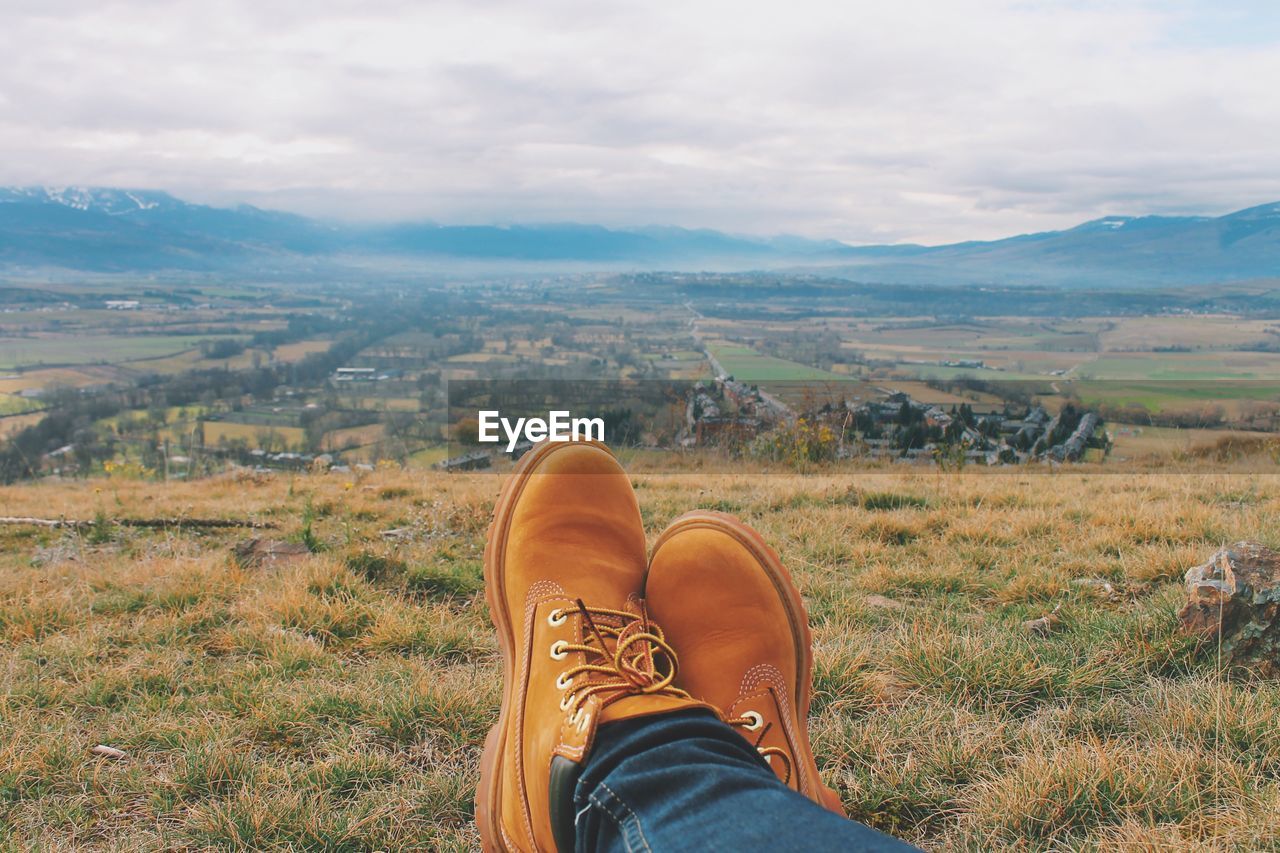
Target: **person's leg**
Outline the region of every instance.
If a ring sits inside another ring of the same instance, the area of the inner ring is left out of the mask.
[[[575,791],[576,850],[581,851],[800,851],[913,851],[915,847],[833,813],[785,785],[750,744],[712,714],[704,711],[688,711],[609,724],[599,729],[593,754],[585,765]]]

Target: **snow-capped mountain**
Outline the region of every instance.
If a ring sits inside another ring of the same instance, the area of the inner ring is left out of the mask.
[[[1280,277],[1280,203],[1265,204],[1222,216],[1105,216],[1066,230],[939,246],[853,246],[798,238],[743,238],[712,231],[662,227],[615,229],[580,224],[491,226],[445,226],[415,223],[380,226],[339,225],[247,206],[219,208],[185,202],[164,192],[111,188],[63,187],[0,187],[0,268],[43,267],[113,271],[169,269],[194,270],[299,269],[374,257],[457,259],[469,261],[591,264],[672,269],[750,269],[796,267],[847,278],[890,283],[955,284],[1021,284],[1108,287],[1190,284]]]
[[[86,187],[19,187],[15,188],[0,188],[0,203],[51,203],[82,211],[94,211],[112,215],[123,215],[158,209],[173,209],[184,204],[166,193],[153,191]]]
[[[97,270],[161,269],[215,269],[241,263],[328,251],[332,240],[332,229],[302,217],[244,206],[228,209],[188,203],[160,191],[87,187],[0,187],[0,265],[51,266]]]

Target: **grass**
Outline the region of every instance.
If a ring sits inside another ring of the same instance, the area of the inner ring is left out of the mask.
[[[1207,404],[1219,404],[1229,412],[1243,402],[1272,400],[1280,395],[1280,384],[1275,381],[1259,381],[1234,378],[1222,378],[1216,381],[1196,380],[1160,380],[1138,381],[1126,380],[1104,381],[1083,381],[1066,386],[1077,393],[1087,405],[1111,404],[1116,405],[1139,405],[1153,412],[1175,409],[1195,411]]]
[[[1163,353],[1137,352],[1107,354],[1082,366],[1079,370],[1080,377],[1097,380],[1197,381],[1225,379],[1275,381],[1280,375],[1280,354],[1256,352]]]
[[[18,395],[0,393],[0,417],[24,414],[39,411],[45,406],[38,400],[22,397]]]
[[[483,536],[499,481],[496,476],[380,471],[353,478],[315,475],[229,476],[191,483],[55,482],[0,488],[6,514],[144,516],[165,505],[194,515],[274,521],[282,538],[310,537],[318,552],[280,568],[241,569],[228,555],[237,533],[125,529],[105,522],[83,534],[17,527],[0,530],[0,847],[100,849],[474,849],[473,797],[482,738],[496,717],[501,670],[481,591]],[[854,817],[933,849],[1274,849],[1280,846],[1280,685],[1223,676],[1212,654],[1176,632],[1181,573],[1224,542],[1252,536],[1280,546],[1280,480],[1260,474],[1077,471],[999,475],[910,471],[743,476],[709,463],[687,474],[657,473],[638,456],[633,473],[650,541],[677,514],[699,504],[732,510],[752,523],[778,548],[806,595],[815,639],[815,693],[810,724],[820,768]],[[1062,629],[1046,637],[1028,637],[1020,623],[1061,605]],[[117,762],[89,753],[98,742],[125,750]],[[1115,596],[1076,580],[1109,581]]]
[[[1167,457],[1175,453],[1185,453],[1200,447],[1211,446],[1216,442],[1231,435],[1241,439],[1266,439],[1272,437],[1270,433],[1186,428],[1157,427],[1110,423],[1106,426],[1113,439],[1112,458],[1116,460]]]

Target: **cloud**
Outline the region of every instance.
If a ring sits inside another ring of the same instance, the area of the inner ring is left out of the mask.
[[[363,3],[328,0],[258,2],[10,1],[0,42],[0,182],[150,186],[214,202],[247,201],[325,215],[364,218],[419,217],[451,222],[592,221],[615,225],[665,223],[756,233],[801,233],[854,241],[945,241],[1059,227],[1105,213],[1219,212],[1280,197],[1280,115],[1272,82],[1280,77],[1280,20],[1260,6],[1178,2],[824,2],[804,0],[775,4],[690,0],[677,4],[569,0]]]

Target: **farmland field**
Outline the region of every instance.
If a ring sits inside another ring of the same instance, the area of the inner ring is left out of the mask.
[[[48,368],[28,369],[18,373],[0,375],[0,393],[12,394],[27,390],[42,390],[60,387],[83,387],[118,381],[122,375],[119,369],[105,365],[89,365],[76,368]]]
[[[39,413],[31,413],[27,414],[19,414],[0,417],[0,441],[15,433],[30,426],[37,424],[45,415]]]
[[[338,398],[341,404],[348,408],[375,411],[384,410],[398,412],[420,412],[421,404],[419,399],[411,397],[347,396],[343,395]]]
[[[1190,381],[1228,379],[1252,380],[1261,379],[1280,380],[1280,353],[1255,352],[1179,353],[1149,353],[1108,354],[1081,365],[1075,373],[1082,379],[1123,380]]]
[[[301,341],[291,344],[285,344],[273,350],[264,348],[250,348],[226,358],[212,358],[204,356],[199,349],[186,350],[167,357],[126,362],[123,366],[157,373],[178,373],[182,371],[218,368],[222,369],[241,370],[276,360],[286,363],[292,363],[313,354],[326,352],[332,341]]]
[[[1062,384],[1075,392],[1087,403],[1092,405],[1102,402],[1124,405],[1137,405],[1154,412],[1193,408],[1209,404],[1216,404],[1230,410],[1248,402],[1280,399],[1280,381],[1225,380],[1213,381],[1200,380],[1188,381],[1086,381]]]
[[[333,343],[328,340],[305,340],[292,343],[284,344],[276,348],[271,354],[275,359],[286,362],[294,362],[313,354],[326,352]]]
[[[195,347],[202,341],[235,336],[201,335],[99,335],[47,336],[27,338],[0,337],[0,370],[41,365],[109,364],[171,355]]]
[[[38,400],[11,394],[0,393],[0,417],[34,412],[43,408],[43,404]]]
[[[515,356],[502,353],[488,352],[477,352],[455,355],[450,357],[449,362],[466,364],[471,363],[512,362],[516,360]]]
[[[384,436],[384,427],[380,424],[370,424],[372,425],[354,427],[332,431],[326,434],[322,442],[322,449],[329,451],[342,449],[348,447],[359,447],[372,444]]]
[[[1167,459],[1173,456],[1209,447],[1227,435],[1223,430],[1207,429],[1155,427],[1126,424],[1111,424],[1108,430],[1114,441],[1112,455],[1117,463],[1133,459]],[[1273,437],[1271,433],[1243,431],[1232,431],[1230,435],[1240,438],[1266,439]]]
[[[248,442],[250,446],[256,446],[261,437],[277,437],[291,447],[298,447],[304,440],[304,431],[297,427],[239,423],[224,421],[205,421],[203,427],[206,443],[215,444],[221,441],[231,441],[240,440]]]
[[[1087,405],[1138,406],[1153,414],[1192,420],[1205,405],[1218,406],[1227,418],[1249,418],[1253,403],[1280,403],[1280,352],[1271,351],[1280,334],[1280,324],[1270,320],[1209,314],[1193,316],[1139,316],[1056,319],[996,316],[949,322],[926,316],[829,317],[802,329],[782,318],[745,321],[703,318],[697,322],[725,354],[723,360],[775,381],[785,377],[819,378],[813,373],[828,365],[830,373],[887,386],[971,380],[1013,387],[1058,407],[1064,394],[1077,394]],[[971,362],[982,366],[959,366],[954,362]],[[762,356],[762,348],[776,355]]]
[[[724,343],[712,342],[707,346],[728,373],[744,382],[765,382],[771,380],[827,380],[840,381],[847,378],[803,364],[762,354],[748,347]]]

